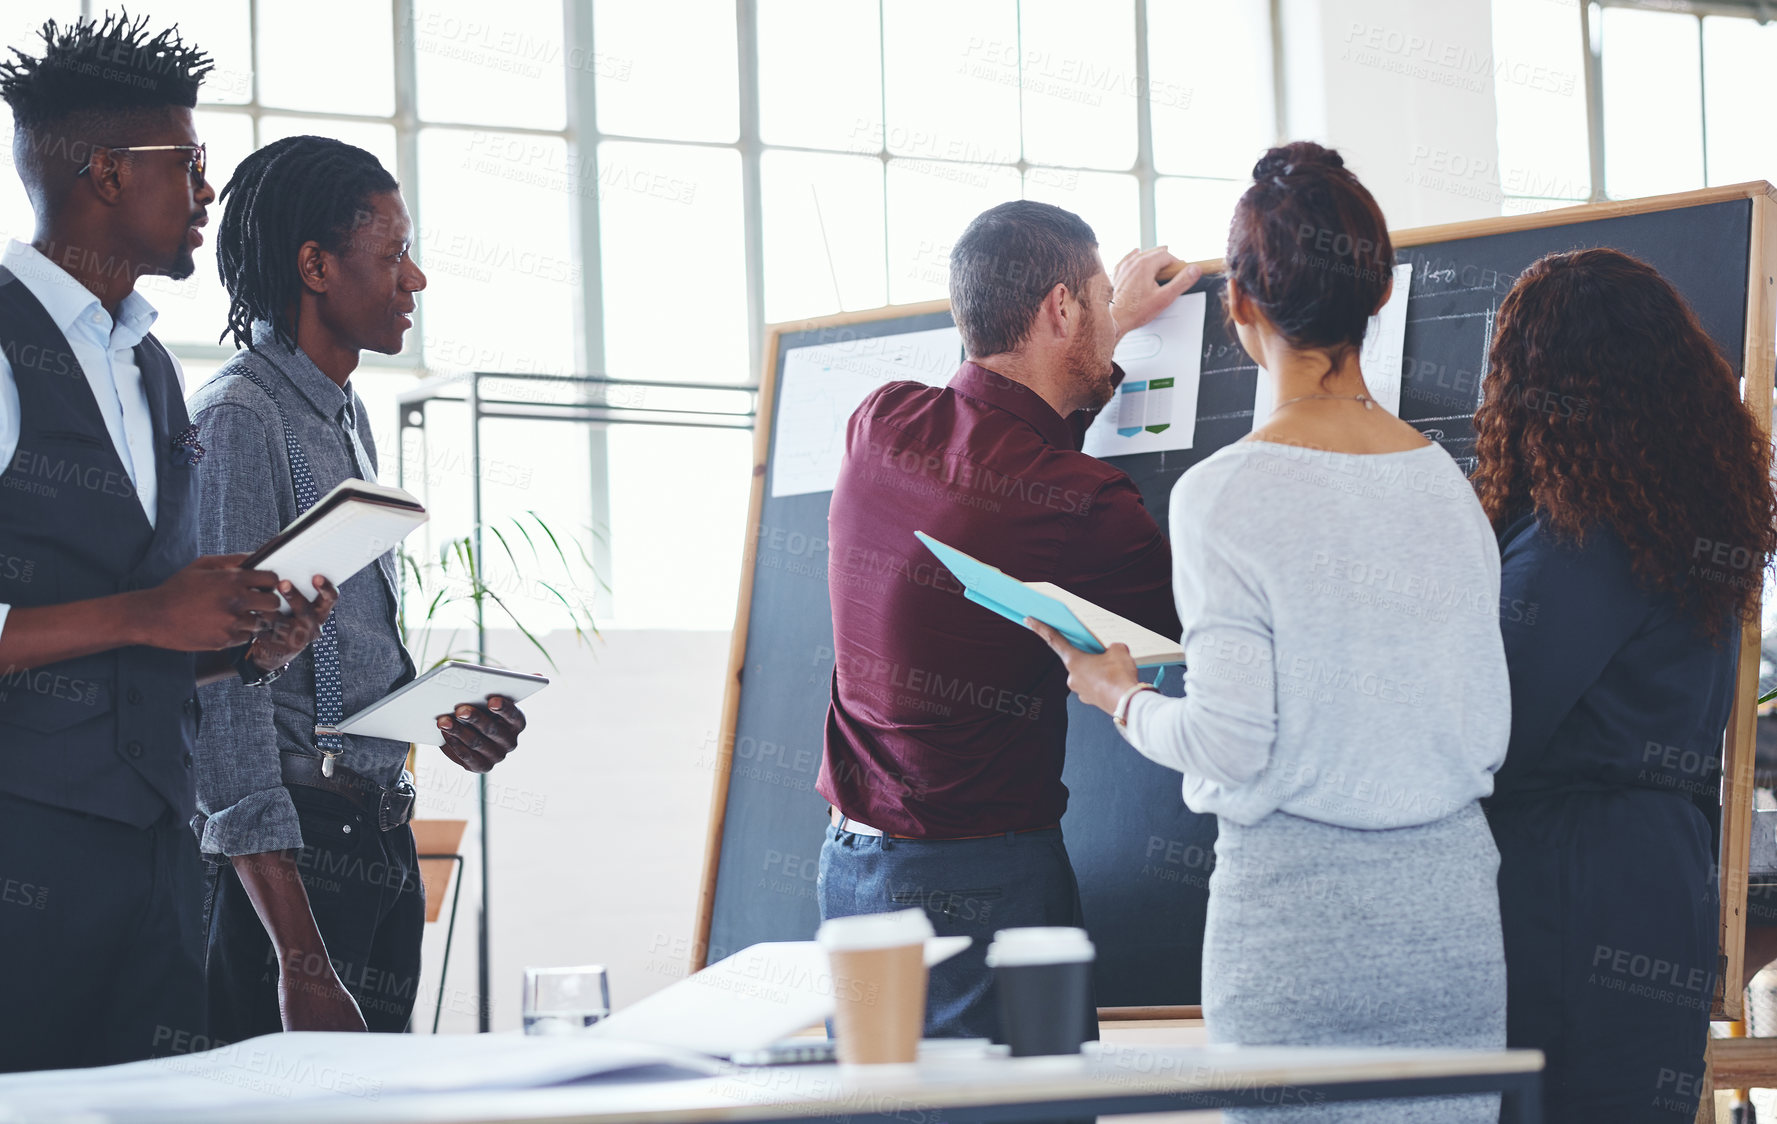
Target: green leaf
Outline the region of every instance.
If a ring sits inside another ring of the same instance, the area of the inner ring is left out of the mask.
[[[487,594],[502,610],[518,629],[537,650],[549,664],[552,670],[560,671],[547,648],[538,639],[510,610],[495,591],[488,590]]]
[[[484,526],[484,530],[490,531],[496,538],[505,551],[509,561],[515,569],[520,567],[510,545],[497,526]]]

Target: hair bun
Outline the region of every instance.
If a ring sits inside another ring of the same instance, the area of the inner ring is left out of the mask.
[[[1294,175],[1311,167],[1330,169],[1344,169],[1344,161],[1337,151],[1310,141],[1298,141],[1269,149],[1253,167],[1252,176],[1255,182],[1263,182],[1269,179],[1280,179]]]

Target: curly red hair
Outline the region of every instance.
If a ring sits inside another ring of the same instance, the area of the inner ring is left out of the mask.
[[[1556,533],[1578,542],[1596,526],[1609,526],[1627,546],[1635,573],[1645,587],[1669,593],[1703,632],[1714,633],[1730,619],[1757,619],[1765,569],[1777,547],[1777,499],[1771,483],[1771,445],[1741,397],[1733,369],[1675,289],[1652,266],[1615,250],[1592,249],[1547,255],[1525,270],[1499,308],[1481,406],[1475,416],[1479,465],[1473,478],[1481,503],[1496,527],[1533,509]]]

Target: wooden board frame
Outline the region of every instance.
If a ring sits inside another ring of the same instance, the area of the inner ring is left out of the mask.
[[[1410,247],[1746,199],[1752,200],[1743,360],[1743,392],[1763,433],[1769,438],[1777,341],[1777,189],[1764,180],[1639,199],[1596,203],[1527,214],[1426,226],[1391,233],[1395,247]],[[767,326],[754,447],[746,542],[722,708],[704,863],[697,906],[690,971],[702,970],[707,956],[739,709],[759,532],[772,436],[779,342],[783,335],[949,311],[949,300],[933,300]],[[1743,1018],[1743,992],[1739,986],[1744,956],[1760,641],[1756,619],[1742,629],[1739,670],[1723,750],[1723,803],[1719,857],[1720,913],[1720,956],[1713,1019]],[[1178,1007],[1114,1008],[1121,1020],[1177,1017]],[[1220,272],[1222,260],[1200,261],[1206,273]]]

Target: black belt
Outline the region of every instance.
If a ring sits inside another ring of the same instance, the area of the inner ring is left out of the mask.
[[[283,784],[314,788],[338,795],[374,818],[380,831],[386,832],[409,822],[412,818],[416,794],[409,775],[404,770],[396,786],[384,788],[365,776],[336,763],[331,777],[322,772],[323,757],[282,750],[280,758]]]

